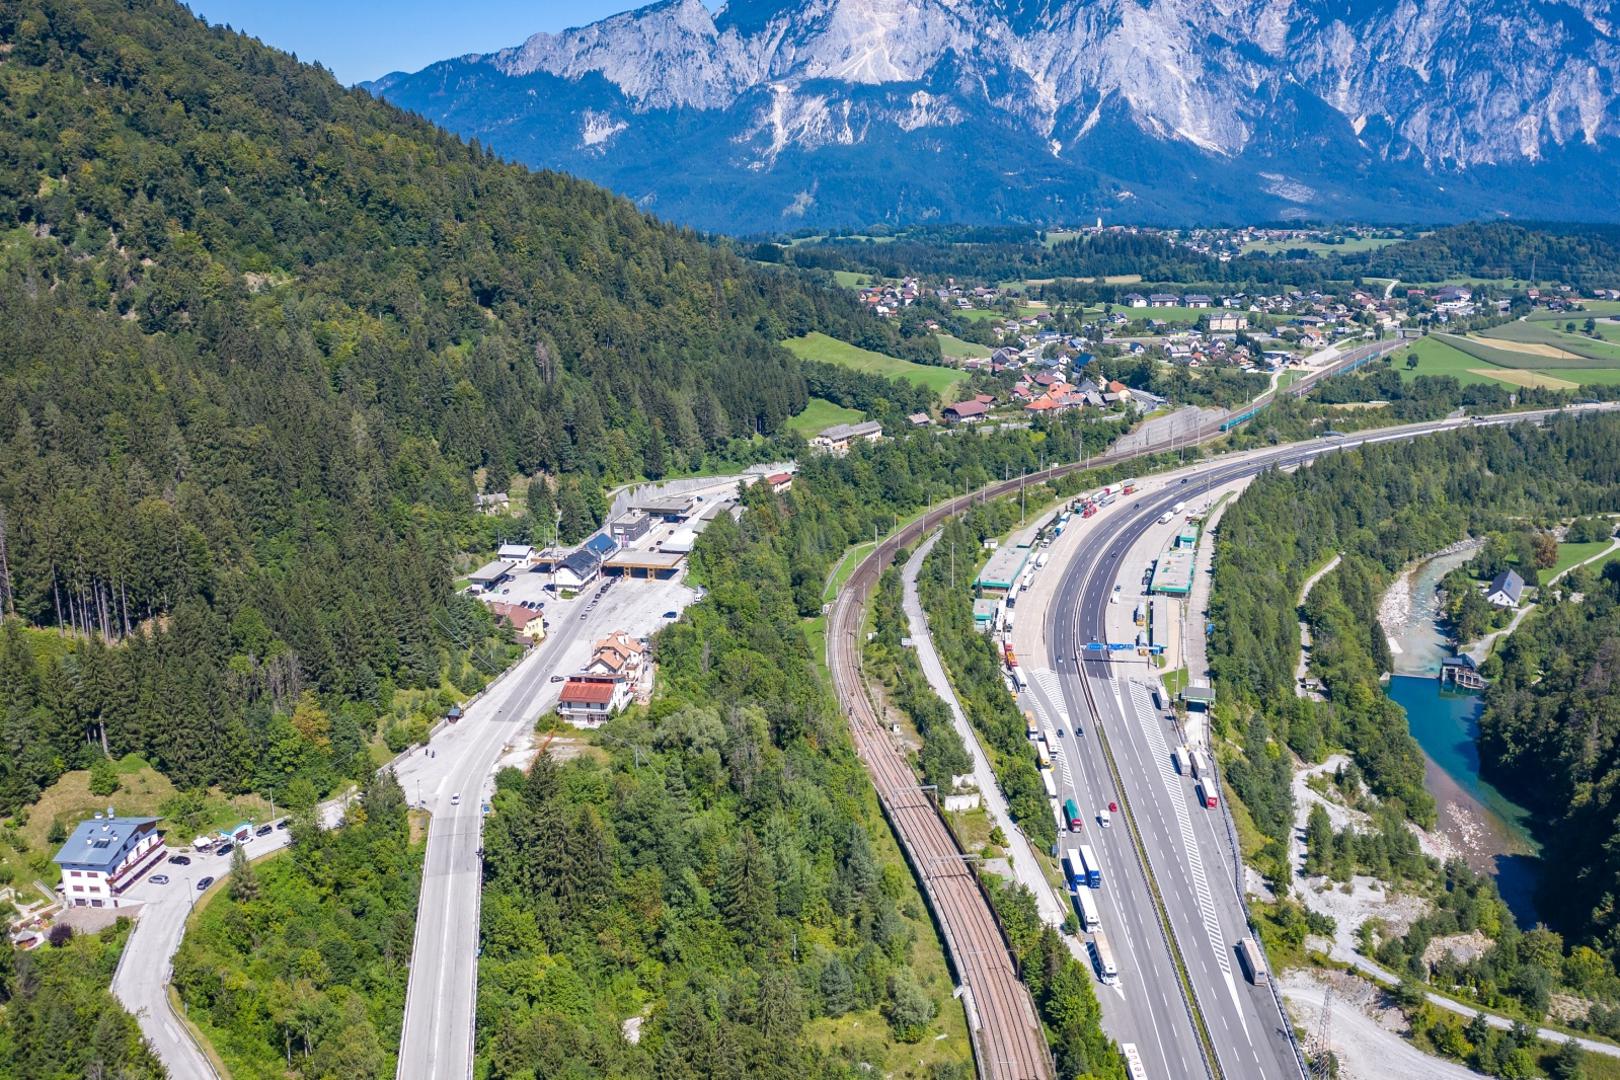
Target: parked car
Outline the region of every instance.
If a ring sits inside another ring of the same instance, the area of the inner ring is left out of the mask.
[[[566,677],[560,674],[555,674],[550,677],[551,683],[563,682]]]
[[[678,613],[672,610],[664,612],[662,617],[665,619],[672,620],[678,618]]]
[[[196,887],[198,891],[203,891],[213,884],[215,879],[210,876],[205,876],[197,882]]]
[[[169,857],[168,862],[174,865],[183,866],[190,865],[192,859],[185,855],[176,854]]]
[[[266,824],[258,827],[255,831],[255,835],[260,837],[268,835],[274,830],[274,826],[270,824]]]
[[[161,873],[152,875],[149,879],[150,883],[156,885],[164,885],[169,883],[169,879],[167,875]]]
[[[234,843],[226,842],[218,846],[215,851],[216,855],[221,856],[225,856],[229,855],[234,851],[235,847]]]

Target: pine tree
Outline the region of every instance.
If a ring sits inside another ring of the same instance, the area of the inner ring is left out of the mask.
[[[251,862],[247,859],[244,848],[239,844],[233,850],[231,861],[231,880],[229,890],[232,899],[240,903],[247,903],[259,898],[259,886]]]

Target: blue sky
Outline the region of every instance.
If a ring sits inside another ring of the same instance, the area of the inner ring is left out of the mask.
[[[442,0],[190,0],[192,10],[213,24],[227,24],[278,48],[296,53],[303,60],[321,62],[347,85],[398,70],[415,71],[435,61],[472,52],[487,52],[520,43],[532,33],[583,25],[613,13],[634,7],[647,0],[479,0],[457,3]]]

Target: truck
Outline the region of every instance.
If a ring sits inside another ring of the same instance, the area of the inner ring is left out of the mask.
[[[1137,481],[1134,479],[1127,479],[1121,482],[1121,490],[1123,494],[1128,495],[1134,494],[1137,489]]]
[[[1077,847],[1068,847],[1063,854],[1067,870],[1066,875],[1067,884],[1072,888],[1079,890],[1085,889],[1087,884],[1087,874]]]
[[[1039,727],[1035,714],[1030,710],[1024,710],[1023,714],[1026,724],[1026,737],[1032,740],[1036,738],[1039,733]]]
[[[1084,930],[1093,933],[1100,930],[1101,923],[1099,909],[1094,897],[1089,889],[1077,888],[1074,895],[1077,910]]]
[[[1022,672],[1016,667],[1012,667],[1010,674],[1014,694],[1020,694],[1028,691],[1028,683]]]
[[[1047,770],[1051,768],[1052,760],[1048,746],[1044,738],[1037,739],[1035,744],[1038,763],[1040,769]]]
[[[1199,779],[1196,786],[1199,801],[1207,809],[1214,809],[1218,804],[1217,794],[1212,777]]]
[[[1003,650],[1006,666],[1010,669],[1017,667],[1017,660],[1014,648],[1011,642],[1009,641],[1003,643]]]
[[[1192,776],[1197,779],[1202,779],[1210,772],[1208,762],[1201,750],[1193,749],[1190,754]]]
[[[1049,553],[1044,551],[1037,557],[1036,564],[1037,569],[1043,568],[1047,565],[1049,558]]]
[[[1166,510],[1158,519],[1158,524],[1166,524],[1170,522],[1174,515],[1173,511]]]
[[[1182,501],[1177,501],[1171,509],[1171,514],[1174,516],[1180,516],[1185,510],[1185,503]]]
[[[1173,766],[1178,774],[1185,775],[1188,771],[1188,751],[1184,745],[1178,744],[1173,749],[1171,754]]]
[[[1119,981],[1118,970],[1113,957],[1112,951],[1104,934],[1099,930],[1093,934],[1092,945],[1097,973],[1101,981],[1106,985],[1116,985]]]
[[[1102,877],[1100,864],[1094,852],[1088,844],[1081,844],[1078,849],[1082,865],[1086,872],[1086,882],[1089,888],[1098,889],[1102,888]]]
[[[1098,509],[1097,505],[1091,502],[1087,502],[1084,507],[1081,513],[1082,518],[1089,518],[1093,516],[1097,513]]]
[[[1071,798],[1064,801],[1064,811],[1069,831],[1075,832],[1082,831],[1084,826],[1084,819],[1075,800]]]
[[[1252,984],[1259,986],[1268,983],[1269,974],[1263,952],[1253,937],[1244,937],[1237,943],[1237,952],[1246,976]]]
[[[1043,768],[1039,770],[1048,798],[1055,801],[1057,795],[1057,791],[1054,772],[1049,768]]]

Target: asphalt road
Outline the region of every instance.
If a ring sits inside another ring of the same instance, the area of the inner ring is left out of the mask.
[[[1123,993],[1126,1007],[1112,1009],[1115,1038],[1135,1044],[1150,1076],[1188,1076],[1204,1071],[1201,1053],[1151,900],[1140,859],[1120,814],[1110,830],[1096,827],[1096,809],[1116,800],[1133,813],[1145,856],[1167,907],[1171,933],[1184,960],[1224,1076],[1297,1078],[1301,1072],[1273,993],[1246,982],[1233,950],[1246,931],[1224,809],[1206,810],[1196,802],[1191,780],[1175,773],[1168,751],[1177,739],[1172,725],[1154,705],[1142,666],[1112,663],[1086,646],[1108,640],[1109,597],[1118,581],[1137,579],[1141,568],[1127,553],[1174,503],[1187,499],[1190,485],[1151,486],[1075,549],[1048,615],[1049,670],[1032,672],[1030,697],[1045,719],[1064,732],[1058,770],[1063,795],[1073,794],[1092,823],[1083,838],[1094,847],[1105,870],[1101,901],[1103,928],[1118,945],[1122,987],[1099,987],[1099,994]],[[1211,463],[1187,474],[1212,487],[1269,468],[1300,464],[1321,454],[1378,442],[1419,437],[1473,423],[1453,419],[1303,443]],[[1484,420],[1491,424],[1539,421],[1546,411]],[[1101,745],[1104,736],[1124,786],[1117,791]]]
[[[472,1075],[481,886],[482,806],[492,791],[495,767],[506,752],[527,743],[537,716],[554,706],[563,685],[552,676],[569,674],[584,664],[594,641],[621,627],[636,636],[648,635],[663,623],[661,612],[681,609],[696,597],[691,589],[676,582],[621,579],[608,590],[594,611],[581,618],[584,601],[556,602],[547,610],[557,612],[547,639],[468,708],[461,722],[442,730],[430,743],[395,766],[408,801],[431,812],[397,1073],[400,1080],[444,1080]]]

